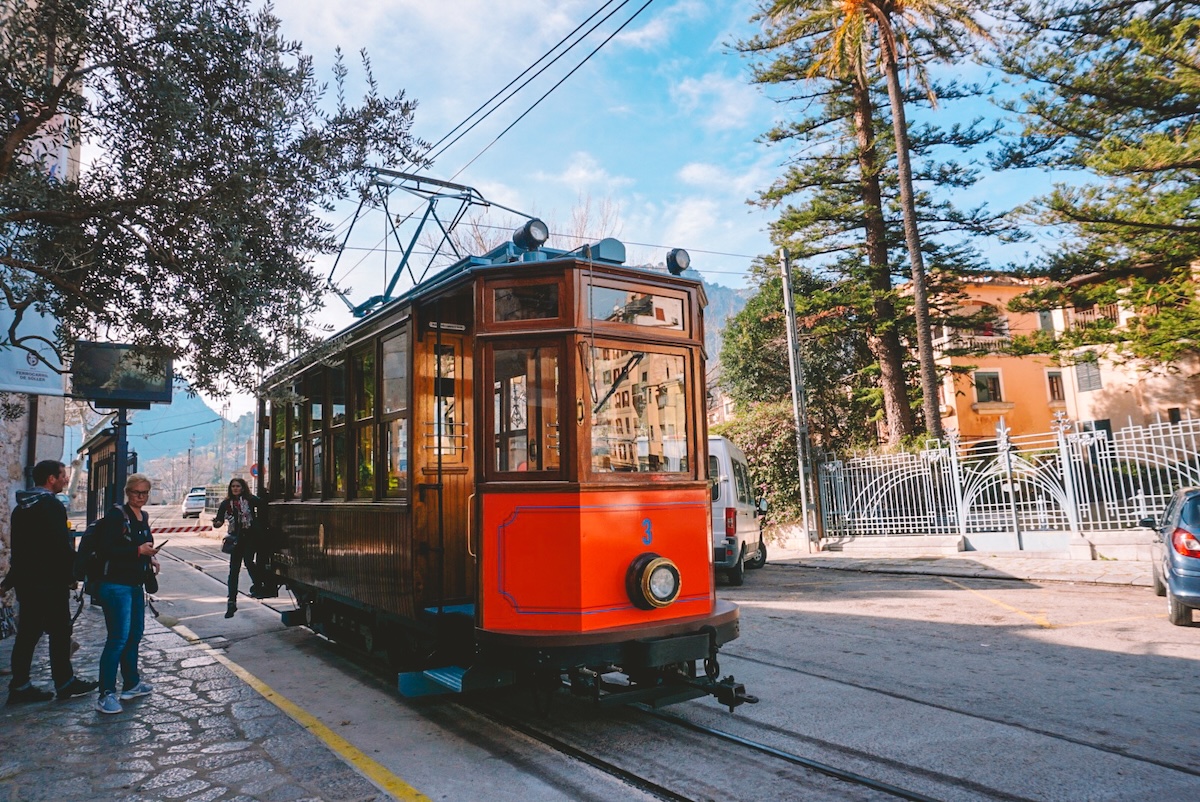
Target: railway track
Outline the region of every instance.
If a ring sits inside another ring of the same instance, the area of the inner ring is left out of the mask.
[[[619,723],[639,728],[633,735],[643,751],[659,753],[658,772],[629,759],[618,749],[606,754],[594,744],[614,741],[606,737],[571,737],[577,733],[556,731],[552,717],[534,721],[528,716],[503,710],[501,705],[460,700],[456,703],[499,726],[613,777],[657,799],[682,802],[740,798],[736,786],[740,784],[749,754],[760,764],[755,774],[766,779],[758,784],[753,798],[818,800],[825,799],[900,799],[915,802],[937,802],[941,797],[880,780],[838,766],[647,708],[631,707],[629,717]],[[1023,802],[1026,798],[960,782],[956,777],[925,778],[944,786],[952,784],[972,797]],[[726,766],[731,787],[720,788],[710,779],[697,779],[672,769],[687,765]],[[695,755],[695,738],[682,740],[665,731],[681,729],[712,743],[722,744],[709,755]],[[671,749],[681,749],[678,759],[667,756]],[[646,720],[655,722],[656,727],[645,728]],[[630,741],[629,733],[617,740]],[[920,775],[916,767],[905,767]],[[732,753],[723,746],[734,746]]]

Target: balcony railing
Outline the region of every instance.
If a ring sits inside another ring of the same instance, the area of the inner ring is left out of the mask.
[[[1006,335],[984,335],[973,332],[962,332],[955,330],[951,330],[948,334],[933,339],[932,345],[936,356],[943,356],[946,351],[955,350],[968,351],[974,353],[993,353],[1001,351],[1009,345],[1010,337]]]
[[[1069,325],[1073,328],[1079,328],[1093,325],[1101,321],[1106,321],[1118,326],[1120,322],[1120,309],[1118,304],[1107,304],[1094,306],[1086,309],[1066,309]]]

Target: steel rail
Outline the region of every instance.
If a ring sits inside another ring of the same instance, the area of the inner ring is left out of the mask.
[[[914,802],[941,802],[937,798],[871,778],[864,775],[795,754],[730,733],[694,723],[680,717],[647,708],[642,708],[646,714],[658,720],[698,733],[706,735],[756,751],[837,779]],[[1019,797],[1006,797],[1010,799],[1023,799]]]

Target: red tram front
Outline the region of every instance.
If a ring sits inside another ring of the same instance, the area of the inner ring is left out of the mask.
[[[738,608],[715,597],[704,411],[703,290],[697,282],[668,273],[625,267],[625,246],[610,238],[570,253],[508,243],[484,256],[465,258],[276,372],[261,389],[259,462],[275,538],[274,569],[301,604],[284,618],[389,658],[401,672],[401,691],[412,693],[494,687],[532,678],[556,683],[566,676],[576,690],[604,699],[667,701],[711,693],[731,707],[750,699],[731,678],[717,679],[716,649],[738,635]]]

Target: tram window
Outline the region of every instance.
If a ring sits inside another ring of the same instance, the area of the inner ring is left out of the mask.
[[[337,426],[345,423],[346,410],[345,385],[345,363],[340,363],[329,369],[329,386],[331,425]]]
[[[408,359],[406,334],[402,333],[384,340],[382,344],[382,413],[386,415],[407,409],[408,383]]]
[[[355,415],[355,420],[363,420],[373,417],[375,410],[375,355],[373,349],[357,352],[353,358],[354,403]]]
[[[434,380],[433,388],[435,399],[435,420],[428,425],[426,442],[436,456],[440,454],[442,460],[464,461],[467,444],[466,425],[459,420],[457,401],[457,378],[459,371],[459,354],[455,345],[446,343],[434,346],[436,358],[433,374]]]
[[[345,433],[343,429],[334,432],[331,439],[332,447],[331,459],[332,463],[332,482],[331,490],[334,495],[341,495],[345,493],[346,487],[346,473],[345,466],[347,446]]]
[[[358,428],[356,440],[356,495],[360,498],[373,498],[375,490],[374,440],[374,425],[369,425]]]
[[[322,437],[318,435],[311,438],[310,448],[311,452],[310,491],[311,495],[317,498],[321,497],[323,493],[323,460],[324,450]]]
[[[408,421],[403,418],[397,418],[386,424],[384,430],[386,439],[385,450],[386,487],[385,494],[389,497],[402,497],[407,490],[408,478]]]
[[[324,372],[319,370],[306,376],[304,381],[309,413],[309,432],[320,432],[324,425],[323,411],[324,413],[325,379]]]
[[[614,377],[610,383],[592,380],[591,466],[593,471],[604,473],[629,472],[688,472],[688,451],[685,361],[683,356],[652,352],[593,347],[591,376],[602,376],[609,369]],[[632,417],[623,408],[619,417],[616,413],[619,400],[629,398]]]
[[[590,287],[589,302],[589,314],[593,320],[672,330],[683,331],[685,327],[683,299],[633,290],[594,285]]]
[[[554,319],[560,316],[558,283],[551,283],[498,288],[493,290],[494,318],[495,322],[503,322],[542,319]]]
[[[292,497],[297,498],[301,496],[303,477],[303,469],[302,446],[300,439],[292,442],[291,455],[291,466],[292,464],[290,489]]]
[[[520,348],[496,349],[493,358],[493,468],[500,472],[556,471],[560,468],[558,348],[554,347],[534,346]]]
[[[273,429],[273,443],[281,443],[286,441],[286,406],[278,402],[272,403],[273,415],[272,419]]]

